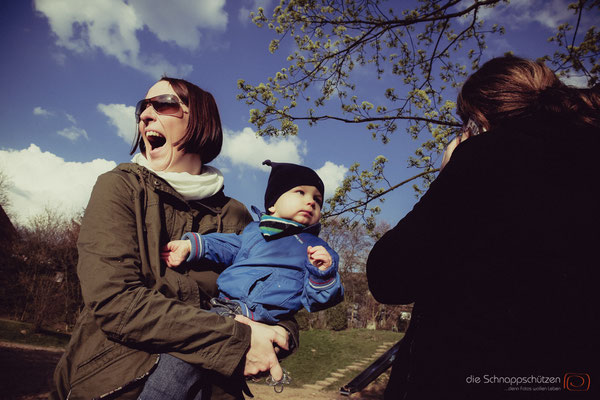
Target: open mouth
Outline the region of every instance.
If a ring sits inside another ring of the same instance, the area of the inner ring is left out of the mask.
[[[150,145],[152,149],[153,150],[162,147],[166,142],[166,138],[157,132],[152,131],[148,131],[147,133],[146,131],[146,136]]]

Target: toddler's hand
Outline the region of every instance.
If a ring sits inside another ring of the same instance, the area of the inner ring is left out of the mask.
[[[320,270],[323,271],[327,270],[332,264],[332,257],[323,246],[317,246],[313,247],[308,245],[307,252],[309,262]]]
[[[177,267],[186,261],[191,251],[191,242],[188,240],[176,240],[170,242],[166,245],[161,248],[161,252],[160,256],[162,260],[166,263],[168,267],[172,268]]]

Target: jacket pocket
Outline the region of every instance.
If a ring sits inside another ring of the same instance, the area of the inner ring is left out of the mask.
[[[276,269],[261,286],[261,291],[251,293],[255,303],[260,303],[267,309],[289,310],[296,311],[301,308],[301,298],[303,290],[303,275],[297,271],[284,269]]]
[[[200,304],[200,296],[197,283],[189,276],[175,271],[169,268],[167,268],[163,277],[157,282],[158,289],[166,298],[174,298],[191,305],[198,307]]]
[[[200,305],[200,294],[198,286],[194,280],[187,275],[177,274],[178,286],[179,287],[178,296],[179,300],[197,307],[201,306]]]
[[[139,351],[113,342],[94,356],[78,365],[74,374],[71,385],[71,391],[73,398],[97,398],[107,394],[128,391],[133,385],[137,385],[140,380],[146,377],[156,362],[158,356]]]
[[[273,280],[271,278],[273,275],[273,273],[269,273],[264,275],[257,278],[251,283],[246,292],[249,299],[251,300],[256,298],[260,298],[262,293],[271,286]]]
[[[115,361],[125,356],[129,353],[137,351],[115,343],[106,347],[89,359],[83,362],[77,366],[75,374],[72,381],[72,385],[75,386],[80,382],[97,373],[98,370],[108,367]]]

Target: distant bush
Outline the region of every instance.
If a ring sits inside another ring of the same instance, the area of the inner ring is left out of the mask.
[[[304,308],[297,313],[295,317],[298,323],[300,331],[301,330],[307,330],[311,329],[310,319],[311,317],[309,313]]]
[[[310,313],[304,309],[300,310],[295,317],[299,325],[299,329],[303,331],[317,329],[325,329],[337,331],[343,330],[348,328],[348,321],[346,309],[348,305],[344,302],[332,308],[321,311]]]
[[[2,309],[2,314],[18,320],[32,323],[35,331],[40,331],[43,327],[70,331],[78,315],[82,300],[76,269],[78,258],[76,244],[79,231],[79,218],[66,218],[56,211],[46,210],[46,212],[33,218],[28,225],[17,227],[18,239],[11,244],[9,255],[1,260],[3,271],[3,283],[11,283],[4,286],[1,292],[3,298],[10,299]]]
[[[335,331],[339,331],[344,330],[348,328],[347,305],[344,301],[334,307],[325,310],[327,328]]]

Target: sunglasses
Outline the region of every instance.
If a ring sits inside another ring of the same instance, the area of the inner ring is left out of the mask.
[[[184,104],[177,96],[170,94],[165,94],[146,99],[141,100],[137,103],[135,112],[136,118],[136,122],[139,123],[141,114],[150,104],[158,114],[165,115],[171,115],[181,117],[187,112],[182,109],[181,104]]]

